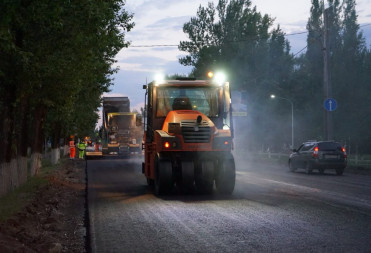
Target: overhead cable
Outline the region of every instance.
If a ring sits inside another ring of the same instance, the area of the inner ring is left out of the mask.
[[[177,47],[180,45],[172,44],[158,44],[156,45],[131,45],[128,47],[135,48],[143,48],[160,47]],[[292,36],[296,35],[305,34],[309,32],[307,31],[303,31],[301,32],[297,32],[283,35],[286,37],[287,36]],[[366,24],[360,25],[360,29],[361,27],[370,26],[371,24],[371,23]],[[239,42],[248,41],[246,40],[239,40],[235,41],[232,42]],[[293,55],[295,56],[296,55],[305,49],[306,47],[304,48],[297,53]]]

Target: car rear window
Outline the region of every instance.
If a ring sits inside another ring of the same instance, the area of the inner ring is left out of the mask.
[[[314,145],[314,143],[304,143],[300,150],[301,151],[309,151]]]
[[[318,143],[318,146],[319,150],[324,151],[328,151],[341,150],[341,145],[339,143],[331,142],[321,142],[323,143]]]

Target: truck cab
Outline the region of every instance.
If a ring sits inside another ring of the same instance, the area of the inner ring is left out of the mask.
[[[139,128],[135,125],[137,113],[130,112],[130,101],[128,97],[103,97],[103,109],[102,114],[103,122],[103,148],[102,150],[104,155],[129,156],[133,152],[137,152],[140,150],[139,143]]]

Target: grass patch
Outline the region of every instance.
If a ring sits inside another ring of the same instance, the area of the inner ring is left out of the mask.
[[[38,189],[42,188],[43,186],[47,185],[48,181],[46,175],[50,174],[54,170],[59,167],[61,163],[56,165],[52,165],[49,160],[43,159],[42,162],[42,168],[40,174],[28,179],[28,181],[24,184],[13,191],[4,196],[0,198],[0,222],[6,220],[15,214],[19,212],[34,198],[36,194]]]

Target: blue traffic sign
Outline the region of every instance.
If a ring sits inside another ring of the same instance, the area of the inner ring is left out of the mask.
[[[331,98],[327,98],[324,103],[324,106],[327,111],[332,111],[336,110],[337,106],[337,103],[335,99]]]

